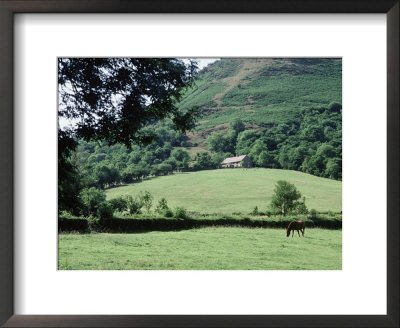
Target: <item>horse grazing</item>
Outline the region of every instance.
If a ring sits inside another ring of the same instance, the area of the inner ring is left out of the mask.
[[[304,236],[305,226],[305,222],[301,220],[297,220],[299,221],[293,221],[289,223],[287,230],[287,237],[289,237],[291,230],[292,232],[292,239],[294,235],[294,230],[297,230],[299,237],[300,237],[299,229],[302,233],[303,238]]]

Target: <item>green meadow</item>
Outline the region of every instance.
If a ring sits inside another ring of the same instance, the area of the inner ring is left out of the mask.
[[[331,211],[339,213],[342,209],[342,182],[325,178],[318,177],[297,171],[260,168],[245,169],[238,168],[234,169],[227,169],[207,170],[194,172],[178,173],[166,176],[146,179],[140,182],[107,190],[107,200],[123,195],[136,195],[141,191],[149,191],[154,197],[154,205],[163,197],[166,198],[170,207],[183,206],[188,210],[203,213],[224,213],[229,214],[236,212],[249,213],[256,205],[260,211],[266,210],[270,202],[276,182],[280,180],[286,180],[294,184],[306,199],[306,206],[310,209],[314,209],[321,212]]]
[[[87,234],[59,234],[59,270],[66,270],[240,270],[341,270],[342,252],[342,243],[341,230],[311,229],[306,229],[304,238],[300,237],[296,233],[294,237],[286,237],[284,229],[252,229],[228,227],[224,228],[206,228],[166,232],[155,231],[149,232],[125,234],[109,234],[105,233]]]

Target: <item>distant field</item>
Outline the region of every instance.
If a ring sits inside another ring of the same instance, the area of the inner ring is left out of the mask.
[[[60,270],[207,270],[314,270],[341,270],[342,254],[342,239],[341,230],[306,229],[304,238],[296,236],[287,238],[284,229],[212,228],[197,229],[167,232],[155,231],[151,232],[127,234],[59,234],[59,257],[58,261]]]
[[[111,199],[121,195],[136,195],[141,191],[148,190],[154,197],[154,204],[162,197],[166,198],[170,207],[183,206],[189,210],[204,213],[228,213],[239,212],[248,213],[256,206],[262,211],[267,209],[277,180],[286,180],[294,184],[306,199],[306,204],[309,209],[315,209],[319,211],[330,211],[339,212],[342,208],[342,182],[319,177],[295,171],[258,168],[252,169],[228,169],[210,170],[186,173],[180,173],[167,176],[148,179],[141,182],[107,190],[107,199]]]

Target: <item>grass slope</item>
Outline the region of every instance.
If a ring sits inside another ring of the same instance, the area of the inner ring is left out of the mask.
[[[197,131],[208,130],[237,118],[241,118],[246,123],[261,126],[299,121],[299,109],[313,107],[325,107],[331,102],[342,102],[342,93],[341,89],[342,79],[342,72],[341,59],[321,59],[245,58],[224,58],[211,64],[201,71],[193,89],[189,90],[180,103],[180,108],[189,108],[193,106],[199,106],[203,114],[196,128]]]
[[[280,180],[286,180],[294,184],[306,199],[306,204],[309,209],[315,209],[319,211],[341,211],[342,182],[314,176],[296,171],[269,169],[262,168],[244,169],[223,169],[174,174],[167,176],[148,179],[141,182],[107,190],[107,200],[123,195],[136,195],[141,191],[149,191],[154,197],[154,205],[162,196],[166,198],[170,207],[183,206],[188,210],[203,213],[228,213],[239,212],[248,213],[257,205],[260,210],[265,210],[270,202],[276,182]]]
[[[293,237],[286,238],[284,229],[211,228],[198,229],[168,232],[155,231],[146,233],[124,234],[59,234],[59,269],[64,270],[197,270],[205,269],[214,270],[303,270],[320,269],[340,270],[342,259],[341,230],[306,229],[305,238]]]

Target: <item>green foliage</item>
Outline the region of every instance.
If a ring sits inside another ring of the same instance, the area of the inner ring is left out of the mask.
[[[59,212],[58,217],[58,218],[62,220],[63,219],[79,219],[79,217],[74,215],[71,213],[67,211],[63,210]]]
[[[226,158],[231,157],[232,157],[232,154],[230,153],[216,153],[212,158],[212,166],[215,168],[219,168],[221,164]]]
[[[249,154],[254,143],[259,139],[261,135],[260,132],[252,130],[246,130],[238,134],[238,136],[236,146],[236,154],[241,155]]]
[[[168,203],[167,205],[167,200],[165,198],[161,198],[158,203],[155,209],[155,212],[160,214],[165,213],[168,209],[169,211]]]
[[[183,91],[192,83],[197,67],[195,62],[184,63],[181,59],[165,58],[59,58],[58,63],[58,77],[60,104],[59,109],[59,116],[68,119],[79,120],[80,124],[76,125],[71,133],[86,140],[106,140],[113,144],[120,142],[128,146],[134,141],[146,143],[154,139],[154,133],[146,128],[152,121],[172,117],[177,129],[184,130],[190,127],[193,123],[190,111],[182,112],[174,104],[182,98]],[[117,94],[123,97],[118,103],[115,99]]]
[[[307,214],[308,212],[307,205],[306,207],[305,201],[305,197],[303,197],[303,200],[299,202],[297,202],[295,208],[294,212],[297,214]]]
[[[119,197],[112,199],[108,201],[110,205],[114,211],[123,212],[128,209],[127,204],[128,202],[126,197],[122,196],[119,196]]]
[[[86,167],[89,174],[84,177],[80,176],[70,159],[77,147],[77,140],[82,139],[89,141],[106,141],[110,144],[122,143],[129,147],[136,143],[149,144],[158,138],[153,129],[148,127],[156,121],[168,118],[171,120],[174,130],[183,132],[193,127],[197,108],[193,107],[182,110],[176,106],[185,91],[192,83],[197,70],[196,62],[190,60],[186,63],[180,59],[168,58],[59,58],[58,63],[59,106],[58,111],[59,118],[80,122],[66,127],[60,126],[58,133],[58,193],[60,210],[78,211],[80,206],[78,196],[82,187],[104,187],[119,183],[121,179],[119,172],[125,165],[92,167]],[[91,156],[84,156],[88,166],[107,160],[107,154],[99,154]],[[132,175],[124,174],[124,181],[132,181]],[[125,162],[121,158],[118,162]]]
[[[236,136],[241,132],[245,130],[245,126],[241,119],[239,118],[235,118],[231,123],[231,127],[234,132]]]
[[[98,164],[100,165],[95,166],[94,172],[94,178],[96,181],[99,188],[104,189],[106,185],[109,186],[120,182],[121,178],[120,177],[119,171],[115,167],[102,164]]]
[[[311,64],[300,61],[295,62],[291,59],[248,59],[240,58],[232,59],[220,59],[208,67],[206,71],[201,71],[196,80],[196,86],[186,94],[181,103],[182,109],[194,105],[199,106],[206,122],[196,128],[202,130],[215,127],[226,122],[232,122],[236,117],[248,123],[254,123],[260,126],[273,125],[289,122],[293,122],[299,119],[299,109],[317,106],[327,106],[332,102],[341,102],[342,67],[340,59],[327,59],[323,61],[314,60]],[[223,95],[219,100],[221,110],[216,112],[207,109],[218,106],[216,100],[218,94]],[[243,112],[244,108],[249,109]]]
[[[139,214],[143,205],[143,204],[140,199],[134,197],[130,195],[126,197],[127,203],[127,207],[130,215],[131,214]]]
[[[341,111],[342,107],[343,106],[339,103],[335,102],[331,102],[328,106],[328,110],[332,112],[337,112],[337,113]]]
[[[228,138],[226,138],[224,133],[221,133],[213,132],[208,138],[207,140],[208,146],[211,151],[218,152],[229,152],[231,148],[231,146],[230,142]]]
[[[197,153],[195,157],[195,162],[193,166],[193,168],[198,170],[201,169],[209,169],[213,167],[213,162],[211,157],[209,153],[207,152],[200,152],[202,153]]]
[[[162,213],[165,217],[169,218],[173,217],[174,214],[171,209],[167,209]]]
[[[317,217],[317,211],[315,209],[311,209],[310,212],[311,218],[314,219]]]
[[[185,208],[180,206],[179,206],[175,208],[174,213],[174,218],[179,219],[189,219],[189,216]]]
[[[146,230],[150,231],[163,230],[170,230],[189,229],[205,227],[218,227],[237,226],[251,228],[286,228],[291,221],[300,219],[305,221],[308,228],[313,228],[318,227],[330,229],[342,229],[342,217],[340,213],[319,214],[313,218],[307,215],[294,215],[290,216],[272,215],[265,216],[261,211],[257,214],[243,215],[239,213],[230,215],[218,214],[219,213],[206,215],[195,213],[183,220],[179,218],[174,218],[169,214],[167,214],[168,219],[160,216],[156,217],[152,216],[135,215],[131,217],[115,217],[111,220],[102,220],[92,216],[83,219],[86,220],[93,231],[102,231],[106,230],[112,232],[134,232]],[[68,231],[68,226],[69,225],[65,225],[66,221],[70,221],[83,220],[80,218],[71,218],[73,219],[59,217],[59,221],[64,224],[59,227],[60,231]],[[63,230],[66,226],[67,230]]]
[[[97,215],[97,212],[101,203],[105,202],[106,198],[105,192],[102,190],[97,189],[93,187],[89,188],[84,188],[80,194],[80,198],[82,203],[84,207],[84,215],[86,216],[93,215]]]
[[[280,180],[276,184],[274,191],[274,195],[272,196],[271,205],[270,205],[272,209],[279,210],[281,214],[285,216],[290,213],[295,209],[297,205],[297,200],[301,198],[301,194],[294,185],[286,181]]]
[[[152,208],[153,197],[149,191],[139,192],[138,199],[139,201],[143,206],[146,210],[147,214],[151,213],[150,212],[151,206]]]
[[[112,205],[108,202],[103,202],[99,204],[97,212],[97,216],[102,219],[108,219],[113,217],[114,211]]]
[[[251,215],[258,215],[259,213],[258,206],[255,206],[251,213]]]
[[[88,231],[89,227],[89,223],[88,219],[84,218],[75,218],[73,219],[69,218],[65,218],[59,217],[58,224],[58,231],[61,232],[69,232],[73,231],[80,232],[84,232]]]
[[[171,153],[171,157],[176,160],[178,170],[187,169],[189,166],[190,159],[190,155],[188,152],[178,148],[179,149],[174,149]]]
[[[58,203],[58,210],[63,212],[63,210],[78,214],[81,207],[81,203],[79,198],[79,194],[82,188],[80,181],[80,176],[78,167],[77,158],[73,152],[77,145],[76,139],[69,138],[67,134],[63,132],[59,132],[58,139],[58,196],[59,200]]]

